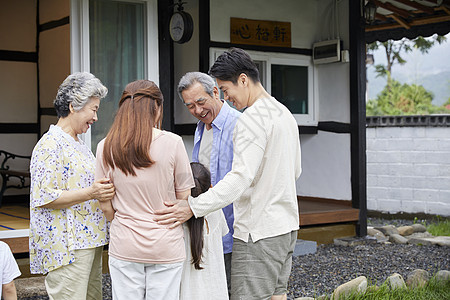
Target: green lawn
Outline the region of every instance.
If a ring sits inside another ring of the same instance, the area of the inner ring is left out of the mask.
[[[351,300],[380,300],[384,299],[395,300],[441,300],[450,299],[450,280],[445,283],[437,283],[432,279],[425,287],[412,289],[409,288],[392,290],[385,284],[380,287],[370,286],[365,294],[356,294],[345,297],[341,297],[340,299]],[[327,300],[332,299],[331,296],[328,296]]]
[[[443,218],[438,216],[435,220],[430,221],[430,224],[423,224],[427,227],[427,231],[433,235],[434,236],[450,236],[450,219],[446,218]]]

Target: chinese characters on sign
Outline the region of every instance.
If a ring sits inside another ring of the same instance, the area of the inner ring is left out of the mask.
[[[236,18],[230,18],[230,42],[238,44],[260,45],[267,46],[291,47],[291,23],[289,22],[268,21],[260,20],[255,20]]]

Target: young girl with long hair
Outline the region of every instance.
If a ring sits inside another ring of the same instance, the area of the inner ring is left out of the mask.
[[[185,257],[185,249],[182,227],[170,229],[165,225],[161,225],[154,221],[154,211],[164,207],[164,200],[187,199],[194,184],[187,154],[181,137],[169,132],[160,130],[163,102],[163,98],[160,90],[155,83],[147,80],[141,80],[130,83],[126,86],[119,103],[119,108],[111,128],[105,139],[98,144],[96,178],[108,177],[114,183],[116,190],[115,196],[111,201],[102,203],[102,208],[108,220],[112,220],[110,228],[109,265],[112,282],[113,299],[169,299],[178,300],[182,268]]]
[[[187,260],[184,263],[181,285],[180,300],[207,300],[211,299],[218,300],[228,300],[228,293],[222,243],[222,237],[228,233],[228,227],[222,210],[218,210],[200,218],[193,217],[187,221],[184,227]],[[191,163],[192,172],[194,177],[195,187],[191,189],[191,195],[195,197],[207,191],[211,184],[210,172],[202,164],[195,162]]]

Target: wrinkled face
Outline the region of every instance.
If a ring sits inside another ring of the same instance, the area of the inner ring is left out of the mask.
[[[216,79],[218,85],[224,94],[224,99],[232,102],[235,107],[240,110],[248,106],[248,97],[246,88],[246,84],[242,80],[238,79],[237,83],[235,84],[231,81],[225,81],[218,79]]]
[[[219,93],[218,89],[214,86],[213,97],[206,93],[201,83],[196,82],[189,88],[185,90],[181,93],[185,104],[191,114],[199,120],[210,126],[219,113],[222,106],[222,103],[219,98]]]
[[[71,114],[70,113],[72,127],[76,135],[77,134],[86,133],[89,128],[92,124],[98,120],[97,113],[100,103],[100,98],[96,97],[91,97],[86,104],[82,109],[78,111],[74,111],[72,107],[70,108]]]

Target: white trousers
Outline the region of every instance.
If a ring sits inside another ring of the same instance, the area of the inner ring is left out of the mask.
[[[132,262],[117,259],[109,256],[109,267],[112,284],[112,295],[114,300],[166,300],[179,300],[179,295],[183,262],[168,264],[148,264]]]

